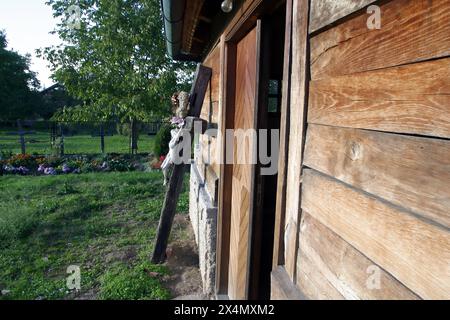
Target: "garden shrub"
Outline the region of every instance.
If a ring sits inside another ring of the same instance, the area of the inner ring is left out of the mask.
[[[155,138],[154,145],[154,154],[157,158],[158,157],[166,155],[169,151],[169,149],[168,145],[171,139],[171,134],[170,132],[172,128],[171,125],[165,124],[163,124],[157,134]]]
[[[29,175],[57,175],[62,174],[100,172],[124,172],[138,170],[143,171],[145,167],[141,164],[148,160],[147,156],[140,156],[124,154],[110,154],[91,157],[92,156],[71,156],[61,157],[51,156],[45,157],[30,155],[15,155],[8,159],[0,160],[0,175],[12,174]]]
[[[0,153],[0,160],[8,159],[12,157],[13,155],[13,153],[9,150],[1,150]]]
[[[125,159],[117,158],[113,158],[108,161],[108,167],[110,171],[120,172],[133,171],[134,169],[133,165],[127,160]]]
[[[8,164],[15,167],[25,166],[24,167],[32,168],[37,167],[37,161],[38,159],[28,154],[20,154],[12,156],[8,161],[7,159],[7,164]]]

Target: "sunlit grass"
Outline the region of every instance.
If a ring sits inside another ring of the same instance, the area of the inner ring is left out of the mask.
[[[81,135],[65,136],[64,143],[65,154],[97,154],[101,153],[101,144],[100,137],[93,136],[85,134]],[[52,153],[50,141],[50,132],[37,131],[34,135],[25,135],[26,147],[26,153],[33,154],[47,155]],[[105,153],[129,153],[129,137],[122,135],[114,135],[112,136],[105,136]],[[13,131],[0,131],[0,151],[9,152],[16,154],[21,152],[20,140],[18,135],[7,134]],[[151,153],[153,149],[154,136],[141,134],[138,140],[138,153]]]
[[[26,177],[20,176],[5,176],[0,178],[0,290],[6,290],[10,293],[0,299],[70,299],[75,297],[66,287],[66,270],[69,265],[79,265],[81,269],[81,278],[82,294],[93,291],[96,298],[107,299],[169,299],[169,294],[158,279],[149,277],[148,271],[156,271],[162,274],[168,272],[164,267],[151,265],[149,262],[165,189],[162,184],[162,176],[160,172],[128,172],[126,173],[98,173],[74,175]],[[188,191],[185,185],[185,190],[180,199],[179,212],[186,212],[188,208]]]

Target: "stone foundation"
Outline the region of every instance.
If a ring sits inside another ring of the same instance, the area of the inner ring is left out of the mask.
[[[217,211],[217,209],[211,200],[212,198],[205,187],[205,183],[200,175],[196,163],[191,164],[190,185],[190,197],[189,214],[194,231],[199,253],[199,263],[203,284],[203,293],[211,297],[215,295],[215,278],[216,256]]]

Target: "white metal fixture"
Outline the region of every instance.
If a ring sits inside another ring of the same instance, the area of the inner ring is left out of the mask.
[[[223,12],[228,13],[232,11],[233,9],[233,0],[224,0],[221,5],[221,8]]]

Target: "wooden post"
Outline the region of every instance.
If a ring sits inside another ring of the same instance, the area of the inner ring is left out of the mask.
[[[293,282],[296,282],[296,276],[298,239],[301,209],[301,183],[302,177],[303,147],[306,135],[306,123],[309,76],[308,72],[309,68],[308,32],[309,18],[309,0],[294,0],[293,5],[292,28],[292,55],[290,96],[289,125],[289,141],[285,141],[288,151],[287,157],[289,164],[300,164],[288,168],[286,180],[285,219],[284,234],[285,266],[286,271]]]
[[[290,113],[290,98],[291,76],[292,52],[291,43],[292,45],[292,16],[293,0],[288,0],[286,7],[286,21],[285,34],[284,57],[283,75],[282,96],[281,110],[280,129],[280,144],[279,149],[277,187],[276,204],[275,219],[274,238],[273,261],[273,270],[276,270],[279,265],[284,265],[285,258],[284,253],[284,233],[285,219],[284,215],[286,207],[286,194],[288,167],[288,148],[290,125],[289,119]]]
[[[137,142],[137,124],[135,118],[131,119],[131,123],[130,142],[130,153],[133,154],[137,154],[138,147]]]
[[[101,153],[104,154],[105,152],[105,143],[104,134],[105,136],[104,131],[104,126],[102,122],[100,125],[100,139],[101,149]]]
[[[22,154],[26,154],[26,148],[25,141],[24,132],[22,128],[21,121],[19,120],[17,120],[17,124],[20,138],[21,152]]]
[[[133,134],[133,142],[134,154],[137,154],[138,152],[138,123],[135,119],[134,121]]]
[[[161,214],[157,232],[157,238],[151,262],[156,264],[164,262],[166,258],[166,251],[168,240],[176,210],[178,199],[181,192],[186,164],[174,165],[172,174],[169,181],[169,187],[166,194],[163,207]]]
[[[170,177],[166,194],[163,206],[157,231],[157,235],[155,247],[151,261],[154,263],[161,263],[165,261],[166,257],[166,250],[171,228],[176,211],[177,202],[183,185],[184,175],[187,165],[183,163],[182,164],[174,165],[172,173]],[[185,126],[182,128],[190,130],[191,142],[193,139],[193,134],[194,124],[197,120],[202,122],[202,134],[207,128],[207,122],[204,120],[192,117],[188,117],[185,121]]]
[[[59,124],[60,134],[59,148],[59,152],[61,157],[64,156],[65,152],[64,143],[64,136],[63,125],[61,124]]]
[[[130,118],[130,124],[129,141],[129,153],[132,154],[133,152],[133,146],[132,148],[133,142],[133,119]]]
[[[51,148],[53,149],[55,147],[57,132],[57,127],[55,122],[51,122],[50,126],[50,138]]]
[[[158,227],[154,252],[151,259],[152,263],[161,263],[165,261],[167,244],[176,210],[177,203],[182,186],[186,165],[184,164],[174,165],[172,174],[169,180],[169,185],[162,210]],[[207,87],[212,75],[212,69],[199,64],[197,70],[193,86],[190,95],[190,107],[188,116],[185,120],[184,129],[190,130],[191,140],[192,142],[194,125],[197,120],[202,121],[202,133],[207,129],[207,122],[198,118],[200,115],[203,102]]]

